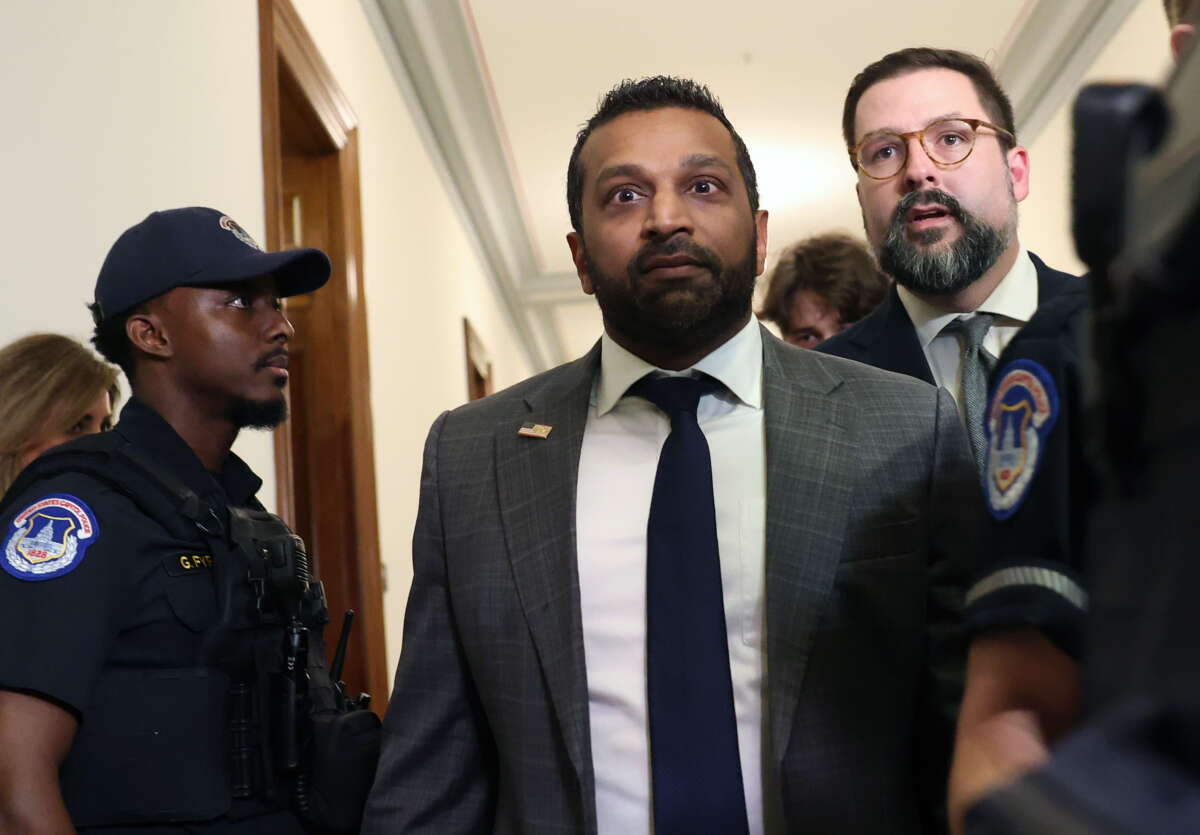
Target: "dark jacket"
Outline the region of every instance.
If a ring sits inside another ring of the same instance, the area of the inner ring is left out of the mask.
[[[930,383],[935,382],[911,320],[893,285],[886,298],[876,310],[843,332],[832,337],[815,348],[821,352],[854,360],[887,370],[912,376]],[[1037,271],[1039,307],[1060,294],[1075,288],[1081,292],[1085,292],[1085,284],[1078,277],[1049,268],[1039,257],[1029,253]]]

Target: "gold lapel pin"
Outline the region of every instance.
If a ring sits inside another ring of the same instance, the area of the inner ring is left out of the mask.
[[[521,436],[546,439],[554,427],[548,425],[538,424],[530,422],[525,422],[518,430],[517,434]]]

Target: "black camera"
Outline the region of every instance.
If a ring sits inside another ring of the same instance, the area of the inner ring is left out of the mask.
[[[1121,835],[1200,832],[1200,612],[1195,599],[1200,583],[1200,515],[1194,493],[1200,465],[1200,50],[1193,50],[1162,89],[1139,85],[1091,85],[1079,93],[1074,112],[1073,228],[1078,252],[1090,269],[1091,321],[1085,416],[1089,460],[1102,483],[1099,502],[1089,509],[1085,577],[1089,598],[1082,660],[1085,717],[1076,732],[1057,747],[1048,766],[983,799],[968,814],[969,835],[1020,833]]]

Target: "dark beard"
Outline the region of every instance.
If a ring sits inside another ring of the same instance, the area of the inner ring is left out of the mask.
[[[243,398],[234,398],[230,408],[230,418],[237,428],[272,429],[287,419],[287,402],[281,395],[278,399],[268,400],[251,400]]]
[[[752,237],[745,259],[727,269],[716,252],[678,235],[664,242],[652,243],[643,248],[628,266],[626,284],[598,271],[585,250],[585,260],[606,326],[634,344],[649,346],[668,352],[690,352],[712,344],[749,316],[757,271],[757,242]],[[683,253],[698,261],[714,277],[712,282],[650,288],[642,281],[643,267],[651,257],[673,255]]]
[[[918,294],[936,296],[952,295],[964,290],[981,277],[998,259],[1008,247],[1012,239],[1012,228],[997,229],[964,209],[954,197],[938,189],[909,192],[897,205],[891,225],[877,252],[880,266],[900,284]],[[911,208],[927,203],[940,203],[962,226],[962,234],[949,246],[933,250],[925,247],[940,240],[944,234],[944,229],[931,229],[917,234],[915,242],[907,235],[905,219]]]

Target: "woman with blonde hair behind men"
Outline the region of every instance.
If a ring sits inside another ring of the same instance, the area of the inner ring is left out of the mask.
[[[55,334],[36,334],[19,339],[0,350],[0,496],[10,486],[19,472],[43,451],[77,437],[111,428],[111,416],[119,395],[116,368],[100,360],[88,349],[73,339]]]

